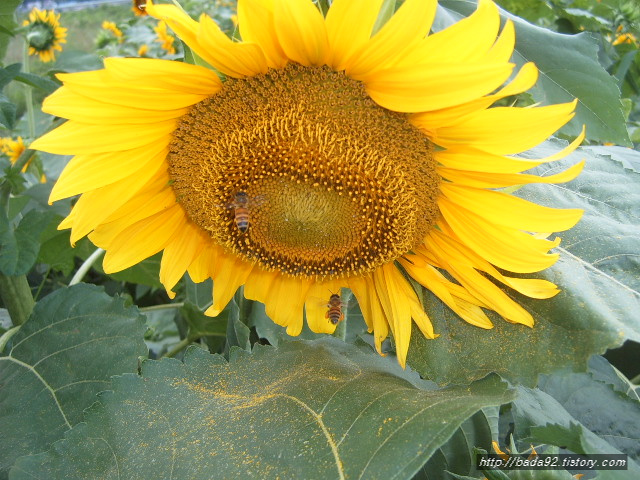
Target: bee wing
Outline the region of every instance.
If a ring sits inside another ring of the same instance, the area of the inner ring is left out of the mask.
[[[261,194],[251,198],[250,202],[249,202],[251,206],[256,207],[258,207],[265,203],[267,196],[266,194]]]

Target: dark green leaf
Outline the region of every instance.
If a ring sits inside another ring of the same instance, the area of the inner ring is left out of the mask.
[[[185,303],[184,307],[180,310],[188,326],[188,336],[195,339],[206,336],[226,336],[229,312],[227,308],[221,314],[216,317],[211,317],[204,314],[202,309],[190,303]]]
[[[480,411],[466,420],[448,441],[438,449],[434,453],[429,460],[422,468],[414,480],[450,480],[450,473],[465,475],[477,474],[475,453],[473,448],[480,446],[488,450],[494,437],[491,425],[492,421],[486,416],[484,411]]]
[[[590,356],[621,344],[625,338],[640,339],[640,318],[636,312],[640,311],[640,261],[637,253],[640,249],[640,225],[638,210],[640,203],[640,176],[623,168],[620,163],[580,150],[566,159],[539,168],[537,173],[544,176],[561,170],[583,158],[587,160],[585,170],[577,179],[567,184],[528,186],[518,190],[517,194],[537,203],[560,208],[585,208],[585,215],[577,226],[561,235],[563,239],[559,262],[538,275],[557,284],[562,291],[556,297],[546,300],[529,299],[514,293],[507,292],[533,314],[536,324],[533,328],[509,324],[492,314],[495,329],[485,331],[465,323],[430,294],[424,303],[440,337],[430,341],[414,331],[407,363],[427,377],[442,383],[462,383],[481,378],[489,372],[496,372],[511,381],[534,386],[539,373],[549,373],[566,366],[576,371],[585,371]],[[530,157],[541,158],[557,150],[563,145],[559,142],[547,142],[530,153]]]
[[[113,379],[113,391],[102,394],[99,401],[87,411],[86,422],[76,427],[48,453],[20,458],[12,470],[10,479],[63,478],[67,480],[93,478],[175,478],[192,480],[218,478],[381,478],[410,479],[440,445],[445,443],[464,421],[483,407],[498,405],[510,400],[511,395],[495,376],[465,388],[435,389],[434,385],[400,369],[395,362],[380,357],[369,349],[363,350],[328,337],[321,341],[282,342],[279,348],[257,346],[252,355],[237,349],[228,364],[222,357],[193,348],[186,353],[184,364],[176,360],[148,361],[143,364],[142,376],[126,375]]]
[[[122,299],[109,297],[96,286],[81,284],[70,288],[58,290],[37,303],[29,319],[11,340],[9,354],[0,358],[0,471],[6,471],[19,456],[44,450],[81,419],[83,409],[92,404],[96,393],[110,387],[110,376],[137,370],[138,356],[147,354],[143,339],[144,321],[135,308],[125,308]]]
[[[611,386],[595,380],[590,373],[556,373],[549,376],[543,376],[540,381],[539,388],[557,400],[572,417],[620,451],[627,454],[636,461],[640,460],[640,402],[614,390]]]
[[[194,283],[188,275],[185,275],[184,280],[186,301],[194,305],[201,310],[206,310],[212,303],[212,292],[213,284],[210,278],[203,282],[199,283]]]
[[[10,130],[14,128],[16,117],[16,108],[15,104],[7,99],[4,95],[0,95],[0,127],[2,127]]]
[[[156,288],[163,288],[159,278],[160,264],[163,253],[159,253],[131,267],[119,272],[109,274],[109,276],[115,280],[131,283],[146,285]]]
[[[51,219],[52,214],[31,210],[22,218],[18,226],[14,228],[5,215],[4,212],[0,213],[0,271],[6,275],[11,276],[15,276],[24,274],[28,272],[34,264],[37,258],[40,247],[40,235]]]
[[[227,313],[227,323],[226,336],[225,355],[233,348],[236,347],[246,351],[251,351],[251,345],[249,340],[250,332],[249,328],[240,319],[240,310],[235,301],[231,301],[225,310]]]
[[[16,63],[0,69],[0,91],[9,83],[20,73],[22,64]]]
[[[513,402],[513,408],[515,419],[515,436],[523,442],[539,442],[551,445],[560,446],[572,452],[580,454],[600,454],[604,453],[617,454],[622,453],[605,440],[589,430],[575,419],[551,396],[539,390],[533,390],[519,387],[517,399]],[[624,480],[630,480],[637,479],[640,474],[640,466],[629,457],[628,462],[628,470],[620,471],[607,471],[601,478]]]
[[[36,88],[42,90],[44,93],[49,94],[53,93],[60,85],[54,81],[47,78],[36,75],[29,73],[23,72],[15,76],[15,80]]]
[[[637,401],[640,401],[640,397],[637,391],[638,386],[633,384],[616,369],[603,357],[594,355],[589,362],[589,371],[593,378],[598,381],[612,386],[614,390],[623,394]]]
[[[598,43],[594,37],[587,33],[570,36],[557,33],[532,25],[518,17],[501,10],[502,17],[513,19],[516,29],[516,49],[514,53],[513,61],[520,66],[527,62],[533,61],[541,73],[536,85],[529,92],[537,102],[547,105],[572,101],[575,97],[579,100],[575,117],[560,131],[566,135],[575,136],[579,134],[583,125],[587,125],[587,138],[601,142],[605,141],[627,146],[631,146],[622,112],[619,89],[615,78],[609,75],[597,60]],[[444,0],[439,3],[451,11],[468,16],[476,9],[476,2],[468,0]]]
[[[0,3],[0,24],[5,30],[12,31],[16,25],[13,18],[14,16],[14,12],[23,0],[3,0]],[[9,35],[0,34],[0,60],[4,58],[10,39]]]
[[[53,270],[62,272],[66,277],[70,274],[75,265],[76,249],[71,246],[70,241],[70,230],[58,230],[57,227],[62,218],[56,215],[46,227],[41,236],[41,245],[37,260],[40,263],[48,264]]]

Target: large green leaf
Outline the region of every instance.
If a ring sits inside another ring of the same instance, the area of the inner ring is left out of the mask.
[[[516,47],[512,61],[520,66],[527,62],[533,61],[541,73],[536,85],[529,92],[537,103],[550,104],[572,101],[575,97],[579,100],[576,115],[566,126],[561,129],[561,133],[576,136],[586,124],[588,138],[600,142],[606,141],[622,145],[631,146],[627,131],[620,98],[620,92],[615,78],[609,75],[598,61],[598,41],[587,32],[572,36],[560,34],[531,24],[501,9],[502,17],[513,19],[516,29]],[[468,17],[476,8],[477,2],[470,0],[443,0],[439,3],[446,9],[439,9],[440,22],[436,24],[440,29],[459,17],[458,13]]]
[[[516,438],[527,445],[531,442],[560,446],[572,452],[580,454],[620,454],[621,452],[603,438],[590,430],[576,419],[555,399],[541,390],[535,390],[519,387],[517,397],[513,405]],[[600,472],[599,479],[626,480],[634,480],[640,477],[640,466],[632,459],[628,457],[628,465],[626,470],[612,470]],[[609,407],[603,404],[594,414],[599,415],[603,408]]]
[[[11,471],[11,480],[40,478],[91,479],[123,478],[132,479],[175,478],[192,480],[218,478],[382,478],[409,479],[441,445],[447,441],[464,421],[482,408],[507,402],[512,396],[495,376],[464,388],[436,389],[434,385],[400,369],[395,362],[380,357],[369,348],[361,349],[331,338],[318,341],[282,342],[278,348],[257,346],[251,354],[239,349],[233,349],[228,363],[221,357],[193,347],[185,356],[185,364],[173,359],[144,362],[141,375],[124,375],[113,379],[113,392],[104,393],[86,413],[86,423],[75,428],[49,452],[19,459]]]
[[[6,471],[19,456],[44,450],[81,419],[83,409],[92,404],[96,393],[109,388],[111,375],[137,371],[138,356],[147,354],[143,336],[145,330],[144,321],[135,308],[125,308],[123,299],[109,297],[98,287],[80,284],[71,288],[58,290],[37,303],[29,319],[12,338],[5,356],[0,357],[0,468],[0,478],[5,478]]]
[[[542,377],[539,388],[560,402],[566,411],[587,428],[604,439],[618,450],[627,454],[636,461],[640,461],[640,402],[622,393],[617,392],[609,385],[594,379],[590,373],[572,373],[564,372]]]
[[[16,25],[14,19],[14,11],[23,0],[3,0],[0,3],[0,27],[12,32]],[[4,58],[5,53],[11,37],[3,32],[0,32],[0,61]]]
[[[439,338],[430,341],[414,331],[407,363],[427,377],[442,383],[465,383],[484,376],[489,372],[495,372],[512,381],[534,386],[539,373],[548,373],[566,366],[576,371],[585,371],[590,355],[621,344],[625,338],[640,340],[640,260],[640,224],[638,210],[640,203],[640,176],[624,168],[622,164],[582,149],[563,160],[537,168],[537,173],[544,176],[554,173],[581,159],[586,159],[586,168],[577,179],[567,184],[527,186],[516,192],[520,196],[548,206],[585,209],[584,217],[576,227],[561,234],[563,242],[558,263],[538,275],[555,283],[563,290],[556,297],[546,300],[529,299],[511,292],[507,292],[533,314],[536,324],[533,328],[509,324],[493,314],[495,328],[487,331],[466,324],[432,295],[426,294],[425,305]],[[530,152],[528,156],[540,158],[556,151],[562,146],[562,142],[550,141]]]

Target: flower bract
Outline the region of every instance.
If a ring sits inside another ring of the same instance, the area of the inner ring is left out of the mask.
[[[405,364],[413,321],[427,338],[437,337],[410,279],[430,290],[465,321],[484,329],[493,327],[485,312],[492,309],[509,322],[533,326],[533,317],[496,284],[529,297],[545,299],[559,292],[554,283],[521,275],[544,270],[559,258],[551,249],[559,244],[536,233],[567,230],[581,218],[580,209],[556,210],[517,198],[500,190],[517,184],[566,182],[578,176],[583,164],[544,178],[523,171],[567,156],[582,140],[582,135],[557,155],[533,160],[513,156],[541,143],[572,118],[576,103],[523,107],[493,105],[534,86],[539,71],[529,62],[516,71],[510,60],[515,43],[514,25],[508,20],[502,28],[497,7],[490,1],[481,0],[475,13],[446,29],[430,34],[437,5],[436,0],[407,0],[383,26],[376,26],[382,0],[334,0],[325,18],[311,0],[238,1],[239,42],[230,40],[206,13],[197,22],[176,6],[147,3],[146,12],[166,23],[209,68],[169,60],[107,58],[103,70],[58,75],[64,86],[44,101],[44,111],[70,120],[31,145],[53,153],[74,155],[52,191],[50,201],[82,194],[60,228],[71,228],[72,243],[86,235],[106,252],[104,270],[115,273],[162,250],[160,279],[169,292],[187,271],[195,282],[213,278],[213,303],[206,314],[219,315],[241,285],[247,298],[265,303],[268,316],[294,336],[301,332],[304,310],[309,327],[315,332],[332,332],[341,315],[327,316],[328,299],[345,287],[353,291],[379,351],[383,340],[392,333],[399,362]]]

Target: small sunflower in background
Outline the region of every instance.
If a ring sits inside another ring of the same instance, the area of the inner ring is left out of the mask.
[[[22,137],[18,136],[15,140],[10,137],[6,137],[0,138],[0,151],[7,156],[12,164],[13,164],[17,161],[21,154],[25,151],[26,147],[24,144]],[[28,162],[23,168],[22,172],[26,172],[29,165]]]
[[[154,31],[156,32],[157,36],[156,42],[160,43],[162,48],[169,54],[172,55],[176,53],[174,45],[175,37],[169,34],[167,30],[167,23],[161,19],[156,27],[154,27]]]
[[[123,32],[118,28],[114,22],[108,21],[103,21],[101,25],[103,29],[112,33],[120,43],[123,41]]]
[[[50,62],[55,60],[55,51],[62,51],[62,44],[66,42],[67,29],[60,26],[59,21],[60,15],[53,12],[55,11],[44,11],[34,8],[29,14],[28,19],[23,21],[23,26],[26,27],[26,39],[28,43],[30,55],[39,55],[41,62]]]
[[[148,45],[144,44],[140,46],[137,53],[139,57],[145,57],[147,54],[149,49]]]
[[[302,332],[303,310],[312,331],[330,333],[337,327],[316,300],[344,288],[353,290],[380,353],[382,340],[393,334],[399,363],[405,365],[413,320],[428,339],[437,336],[408,277],[427,288],[464,320],[485,330],[493,326],[484,310],[493,310],[509,322],[533,326],[534,318],[492,281],[532,298],[547,299],[560,291],[551,281],[521,277],[554,265],[559,255],[548,252],[560,242],[535,233],[565,230],[577,224],[582,211],[546,208],[496,190],[513,185],[568,182],[580,174],[582,163],[547,178],[521,172],[564,157],[580,145],[583,135],[556,155],[531,161],[512,156],[544,141],[573,117],[576,102],[527,108],[492,106],[495,102],[530,89],[539,77],[535,64],[527,63],[516,72],[510,60],[516,39],[511,20],[501,26],[498,8],[490,0],[481,0],[474,14],[437,33],[429,34],[437,6],[436,0],[407,0],[381,28],[374,30],[382,0],[334,0],[325,18],[311,0],[238,1],[239,42],[229,39],[206,13],[197,22],[176,6],[147,3],[146,12],[165,23],[201,58],[225,76],[223,81],[210,69],[177,61],[107,57],[104,70],[58,75],[64,86],[45,100],[42,110],[70,120],[33,143],[32,148],[73,156],[51,193],[50,202],[82,193],[60,228],[71,228],[72,243],[85,236],[107,251],[103,267],[108,273],[125,269],[163,250],[160,278],[169,293],[186,271],[196,283],[213,278],[213,304],[205,313],[218,316],[241,285],[247,298],[265,303],[267,315],[294,336]]]
[[[145,16],[147,15],[146,8],[146,0],[133,0],[132,3],[132,9],[133,13],[137,16]]]

